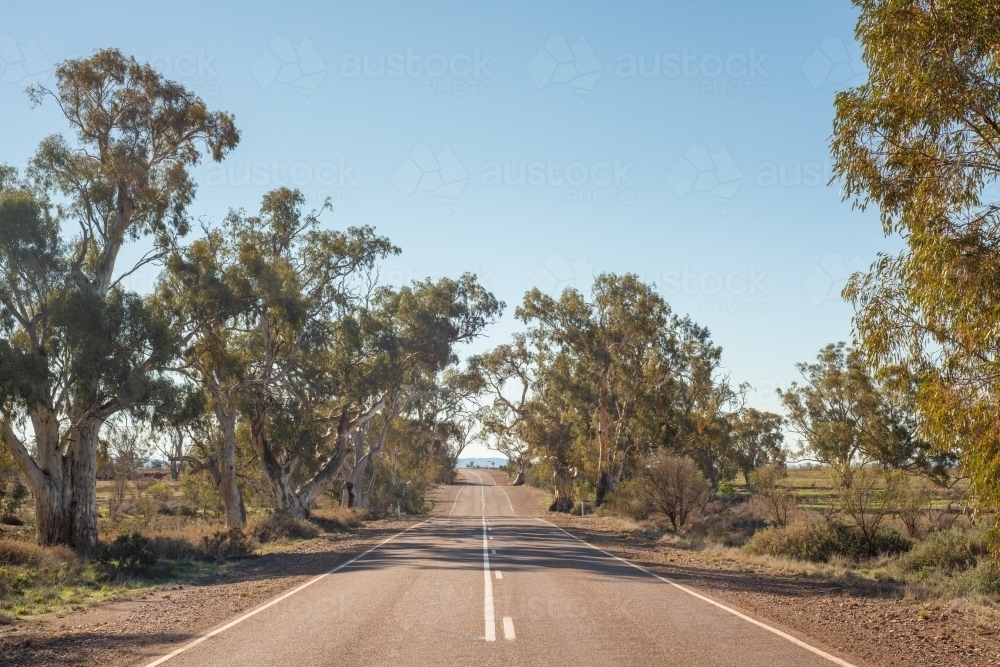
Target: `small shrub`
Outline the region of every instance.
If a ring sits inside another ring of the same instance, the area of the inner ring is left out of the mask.
[[[152,518],[158,513],[160,505],[154,500],[148,497],[140,497],[134,504],[134,514],[141,519],[143,525],[148,525]]]
[[[797,502],[793,492],[781,483],[787,476],[787,470],[783,465],[773,464],[768,466],[761,467],[750,473],[749,481],[760,500],[767,508],[773,520],[779,527],[787,524],[790,511],[794,508]]]
[[[26,565],[32,562],[35,556],[35,549],[29,545],[17,542],[9,541],[0,541],[0,565]]]
[[[251,555],[253,550],[249,540],[240,528],[233,528],[228,530],[221,530],[210,536],[202,537],[202,548],[206,557],[213,560],[226,560],[246,557]]]
[[[837,533],[830,525],[824,522],[794,522],[785,526],[773,527],[755,533],[743,548],[746,552],[756,555],[767,555],[811,562],[824,562],[833,554],[837,552],[839,541]]]
[[[858,554],[855,558],[860,559],[867,557],[873,557],[882,555],[893,556],[909,552],[912,548],[913,542],[894,529],[888,529],[882,528],[874,535],[869,543],[865,543],[866,550]]]
[[[614,491],[608,495],[605,506],[610,513],[629,517],[638,520],[646,519],[652,510],[648,501],[635,480],[627,480],[618,484]]]
[[[363,525],[362,516],[356,509],[351,509],[339,507],[335,507],[327,509],[314,511],[310,518],[311,523],[318,525],[324,532],[342,532],[354,529],[359,528]]]
[[[137,531],[130,535],[125,533],[119,534],[112,543],[104,547],[97,559],[109,575],[143,575],[158,561],[157,555],[149,549],[150,540]]]
[[[683,527],[694,510],[704,504],[708,497],[709,486],[694,461],[687,457],[677,457],[656,451],[641,458],[638,469],[638,482],[643,494],[654,510],[663,514],[669,519],[674,531]]]
[[[732,483],[727,481],[719,484],[717,491],[719,495],[726,496],[733,496],[736,492],[736,487]]]
[[[818,521],[809,523],[794,522],[782,527],[771,528],[758,532],[749,540],[744,548],[749,553],[759,555],[769,555],[805,561],[824,562],[837,555],[856,560],[882,555],[894,555],[908,551],[912,543],[894,529],[884,529],[866,539],[854,529],[839,523]]]
[[[552,491],[552,470],[548,461],[544,457],[528,467],[525,477],[526,484],[533,487],[545,490]]]
[[[766,520],[760,517],[747,514],[743,514],[730,517],[722,523],[722,531],[715,534],[709,533],[711,537],[729,547],[741,547],[757,533],[768,528],[769,524]]]
[[[261,543],[265,543],[285,539],[291,540],[302,539],[310,539],[318,536],[320,532],[317,527],[305,521],[297,519],[287,512],[277,511],[272,513],[251,529],[251,535]]]
[[[151,497],[160,502],[166,502],[170,500],[173,494],[172,490],[169,485],[163,482],[158,482],[151,485],[147,490],[147,492]]]
[[[160,558],[172,560],[189,560],[204,556],[203,552],[193,543],[189,540],[182,537],[176,537],[159,535],[151,538],[150,545],[150,549]]]
[[[934,570],[938,570],[949,573],[959,572],[973,568],[987,552],[986,545],[982,538],[966,535],[956,529],[933,532],[924,540],[916,544],[913,549],[901,559],[899,564],[903,571],[928,573]]]

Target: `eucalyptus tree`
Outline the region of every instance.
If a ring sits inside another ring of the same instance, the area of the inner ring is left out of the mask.
[[[720,349],[712,344],[707,330],[675,314],[654,289],[633,275],[604,274],[596,278],[590,299],[574,289],[567,289],[557,301],[535,290],[528,293],[516,315],[531,327],[527,335],[535,350],[536,383],[547,388],[528,404],[538,406],[558,386],[571,410],[560,410],[573,425],[576,452],[595,451],[577,459],[584,473],[595,478],[598,504],[634,466],[640,455],[659,447],[671,447],[698,459],[714,482],[720,457],[718,439],[724,435],[719,429],[727,410],[744,390],[734,390],[718,376]]]
[[[536,341],[567,354],[590,384],[587,400],[593,421],[592,427],[597,446],[596,471],[597,502],[601,503],[614,484],[611,474],[611,462],[616,452],[616,434],[620,435],[624,422],[620,419],[611,421],[616,396],[628,400],[619,389],[628,382],[630,373],[642,364],[644,353],[654,347],[649,344],[667,328],[671,313],[666,303],[649,287],[630,274],[622,276],[603,274],[595,279],[590,300],[576,290],[566,289],[557,301],[535,289],[526,295],[517,315],[522,321],[535,325],[531,332]]]
[[[340,360],[330,368],[330,376],[338,379],[339,392],[330,394],[330,401],[335,407],[332,413],[342,413],[358,402],[362,393],[384,406],[378,420],[377,438],[371,439],[367,451],[360,440],[355,442],[354,460],[346,476],[358,496],[368,464],[382,451],[395,419],[402,416],[409,420],[413,448],[445,451],[452,466],[475,428],[468,414],[470,398],[475,386],[467,374],[457,371],[457,346],[470,342],[481,335],[487,326],[499,317],[504,305],[479,284],[474,275],[466,274],[460,278],[418,281],[398,289],[383,287],[376,292],[370,304],[343,318],[342,327],[360,333],[353,346],[338,349],[335,358]],[[336,448],[331,458],[338,462],[338,471],[348,465],[351,451],[345,444]],[[359,496],[359,505],[364,503],[364,493]],[[460,440],[459,448],[448,446]]]
[[[476,417],[481,426],[483,437],[487,439],[491,448],[504,455],[517,471],[513,486],[524,484],[526,468],[533,453],[530,444],[525,437],[526,421],[532,416],[528,406],[535,380],[535,360],[525,334],[516,332],[511,343],[502,344],[487,352],[470,358],[469,363],[470,375],[475,378],[479,391],[479,404]]]
[[[784,466],[786,459],[786,454],[783,448],[784,438],[783,426],[785,421],[781,415],[752,408],[746,408],[736,413],[731,419],[731,440],[734,459],[745,480],[749,484],[753,472],[759,468],[773,465]]]
[[[916,405],[919,381],[901,367],[887,367],[874,374],[865,364],[861,352],[840,343],[826,346],[818,355],[816,363],[797,365],[805,380],[804,384],[793,383],[788,390],[778,392],[787,411],[787,423],[802,439],[799,455],[832,467],[845,487],[849,487],[855,469],[872,465],[888,470],[907,470],[928,476],[938,483],[947,484],[954,470],[955,459],[946,452],[935,452],[927,441],[920,436],[921,427]]]
[[[312,421],[295,433],[300,444],[311,443],[311,451],[291,447],[282,458],[264,431],[269,413],[278,410],[295,419],[308,417],[274,396],[277,387],[310,385],[299,381],[305,376],[323,377],[327,346],[337,335],[337,316],[365,296],[377,261],[398,250],[368,227],[352,228],[344,232],[321,229],[319,217],[325,208],[303,215],[301,193],[283,188],[265,194],[258,216],[232,210],[219,229],[207,230],[206,235],[169,259],[155,299],[180,332],[192,340],[183,353],[183,364],[177,368],[204,392],[219,429],[218,450],[213,452],[219,475],[217,479],[229,527],[240,527],[246,522],[236,466],[238,422],[245,418],[249,424],[250,440],[280,507],[301,514],[335,477],[340,463],[325,456],[327,442],[341,440],[385,405],[384,397],[344,411],[326,427],[317,429]],[[290,477],[305,456],[312,456],[315,470],[310,482],[297,490],[291,486]]]
[[[1000,73],[996,65],[1000,48],[1000,3],[995,0],[943,0],[925,3],[878,0],[855,0],[860,11],[856,31],[870,73],[865,83],[837,94],[832,148],[835,175],[841,180],[846,197],[862,208],[875,205],[886,235],[899,235],[905,244],[899,253],[881,256],[867,273],[855,275],[844,292],[856,307],[855,324],[863,353],[880,367],[901,364],[920,379],[917,400],[923,434],[938,451],[961,454],[981,503],[1000,507],[1000,445],[996,436],[1000,423],[996,407],[1000,397],[1000,347],[996,320],[1000,307],[1000,205],[992,188],[1000,171]]]
[[[96,456],[100,426],[112,415],[137,403],[150,402],[164,384],[159,372],[172,346],[169,333],[137,297],[124,289],[124,280],[148,264],[156,262],[189,227],[188,207],[196,190],[188,172],[202,157],[201,144],[219,162],[239,139],[231,115],[209,111],[197,96],[116,50],[108,48],[86,58],[68,60],[56,68],[54,90],[34,85],[28,92],[33,104],[54,101],[75,136],[53,135],[43,140],[27,168],[28,183],[18,188],[6,187],[0,301],[7,340],[2,382],[5,386],[3,440],[31,485],[36,505],[38,542],[69,544],[86,553],[96,546]],[[152,250],[123,269],[118,257],[127,241],[148,240]],[[14,425],[31,423],[30,444],[25,430]],[[17,233],[7,234],[14,217],[18,219]]]

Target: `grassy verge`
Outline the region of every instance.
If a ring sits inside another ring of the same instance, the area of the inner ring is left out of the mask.
[[[270,553],[294,550],[336,534],[361,529],[362,523],[356,512],[337,508],[318,509],[308,521],[269,512],[252,512],[247,529],[237,536],[225,531],[220,518],[204,516],[192,517],[166,514],[140,515],[121,515],[112,520],[106,517],[101,522],[101,541],[105,548],[119,535],[141,534],[140,543],[127,547],[137,554],[153,554],[144,567],[131,569],[121,565],[123,555],[81,560],[72,550],[62,547],[39,547],[33,543],[34,528],[29,523],[20,527],[0,526],[0,626],[47,613],[65,613],[93,605],[126,598],[135,592],[212,577],[223,578],[234,561]]]

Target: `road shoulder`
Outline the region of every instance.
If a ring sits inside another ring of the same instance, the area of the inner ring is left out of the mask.
[[[0,631],[0,667],[19,665],[106,665],[110,667],[141,665],[262,604],[428,517],[405,517],[365,523],[363,527],[349,532],[330,534],[296,545],[290,550],[230,562],[213,575],[140,590],[125,599],[68,614],[52,614],[32,618]]]
[[[855,665],[923,667],[975,667],[1000,664],[1000,636],[996,625],[952,605],[928,604],[904,598],[904,592],[891,582],[833,580],[750,560],[723,548],[693,549],[678,548],[668,541],[649,538],[619,528],[600,517],[578,517],[552,513],[544,518],[587,542],[732,607],[755,618],[790,631],[800,638],[817,638],[817,644],[843,656],[855,656]]]

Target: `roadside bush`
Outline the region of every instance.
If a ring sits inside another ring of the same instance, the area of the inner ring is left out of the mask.
[[[30,545],[18,542],[4,540],[0,542],[0,566],[27,565],[33,561],[35,554],[35,549]]]
[[[324,532],[342,532],[362,527],[363,523],[361,514],[355,509],[351,509],[335,506],[335,507],[319,510],[312,511],[310,518],[311,523],[315,524],[321,528]]]
[[[894,529],[883,529],[867,537],[862,536],[857,530],[836,522],[793,522],[783,527],[774,527],[758,532],[749,540],[744,548],[749,554],[768,555],[812,562],[826,562],[831,556],[838,555],[854,560],[860,560],[881,555],[895,555],[907,552],[913,544]]]
[[[395,515],[399,512],[409,515],[417,515],[429,513],[430,508],[424,497],[422,488],[418,485],[400,482],[395,485],[376,486],[375,491],[366,499],[363,511],[365,518],[376,519]]]
[[[203,556],[203,552],[193,542],[188,539],[172,536],[158,535],[151,538],[149,548],[160,558],[172,560],[191,560],[199,558]]]
[[[202,537],[202,549],[206,557],[213,560],[225,560],[243,558],[252,555],[253,549],[249,540],[240,528],[233,528],[228,530],[221,530],[210,536]]]
[[[130,535],[125,533],[119,534],[113,542],[103,548],[98,556],[97,560],[108,576],[115,576],[123,574],[134,575],[143,575],[158,561],[157,555],[149,548],[150,540],[137,531]]]
[[[608,512],[616,515],[625,516],[638,520],[646,519],[652,510],[651,506],[639,485],[635,480],[627,480],[618,484],[614,491],[608,495],[605,506]]]
[[[220,513],[222,509],[222,499],[208,471],[185,475],[182,481],[181,486],[185,501],[191,508],[205,516],[209,513],[216,514]]]
[[[744,545],[757,533],[770,527],[768,522],[761,517],[746,513],[724,514],[709,525],[706,535],[709,539],[729,547],[740,547]]]
[[[726,481],[719,484],[717,491],[719,495],[728,497],[732,496],[736,493],[736,489],[735,485],[730,482]]]
[[[900,559],[899,566],[905,571],[927,574],[934,570],[939,570],[950,574],[974,568],[987,552],[985,539],[980,535],[968,535],[956,530],[952,529],[932,533],[924,540],[916,544],[912,550]]]
[[[709,486],[694,461],[686,457],[676,457],[660,452],[641,457],[638,468],[638,486],[654,511],[662,513],[669,519],[675,532],[684,526],[691,513],[707,501]]]
[[[768,528],[754,534],[744,547],[745,552],[756,555],[767,555],[811,562],[824,562],[838,550],[838,534],[826,522],[794,522],[784,526]]]
[[[768,510],[776,526],[783,526],[787,524],[789,513],[796,507],[797,502],[791,490],[782,484],[783,480],[787,477],[787,469],[783,465],[774,464],[756,469],[750,473],[749,482],[760,500]]]
[[[276,511],[269,514],[251,529],[251,536],[257,539],[262,544],[279,540],[311,539],[319,535],[320,531],[317,527],[305,521],[297,519],[287,512]]]
[[[535,488],[552,491],[552,468],[548,461],[543,458],[529,466],[526,472],[525,479],[526,484]]]

